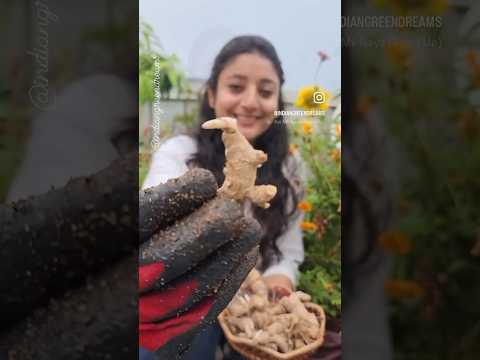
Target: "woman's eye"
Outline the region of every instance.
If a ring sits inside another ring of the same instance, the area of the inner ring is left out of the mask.
[[[230,90],[235,93],[238,93],[242,91],[242,86],[240,85],[234,84],[230,84],[229,87]]]
[[[267,98],[271,96],[272,96],[273,92],[274,91],[268,90],[260,90],[260,95],[265,98]]]

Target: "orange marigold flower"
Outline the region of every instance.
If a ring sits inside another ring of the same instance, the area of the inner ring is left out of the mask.
[[[311,121],[303,121],[302,124],[302,129],[304,134],[307,135],[311,134],[313,131],[313,125]]]
[[[449,0],[417,0],[413,1],[397,0],[372,0],[373,5],[383,9],[387,9],[391,11],[395,14],[405,16],[418,14],[433,15],[438,15],[444,13],[449,7]]]
[[[301,225],[301,229],[304,231],[313,231],[317,230],[317,225],[315,223],[309,222],[302,222]]]
[[[340,161],[341,157],[341,150],[337,148],[336,148],[332,150],[330,154],[331,159],[337,162]]]
[[[360,114],[364,114],[368,113],[371,108],[373,103],[373,99],[369,96],[363,95],[361,95],[358,100],[356,107],[357,112]]]
[[[395,254],[404,255],[408,253],[412,250],[412,245],[411,241],[407,235],[398,231],[387,231],[389,232],[382,233],[379,238],[379,242],[383,248]]]
[[[312,210],[312,206],[310,202],[306,201],[300,201],[298,205],[298,209],[299,209],[305,212],[310,212]]]
[[[471,109],[463,111],[457,115],[457,125],[460,131],[465,137],[470,139],[475,137],[478,134],[479,130],[478,122],[479,118],[475,110]],[[480,78],[479,76],[479,82]],[[479,85],[480,86],[480,81]],[[480,71],[479,74],[480,75]]]
[[[324,287],[327,292],[330,293],[333,291],[334,287],[335,286],[331,283],[327,282],[328,283],[325,283]]]
[[[472,50],[468,50],[465,54],[465,60],[470,67],[473,68],[478,64],[478,54],[476,51]]]
[[[449,7],[449,1],[447,0],[430,0],[426,2],[427,8],[426,6],[426,11],[431,15],[435,15],[444,13]]]
[[[395,299],[416,299],[425,296],[425,291],[423,287],[415,281],[405,280],[386,280],[384,285],[387,295]]]
[[[387,57],[390,62],[398,67],[403,69],[407,68],[407,69],[411,67],[413,60],[413,53],[412,48],[409,43],[403,42],[393,42],[385,44],[385,50]]]
[[[337,138],[341,138],[341,124],[339,123],[337,123],[335,127],[335,133]]]
[[[299,145],[297,144],[293,144],[293,143],[289,145],[289,151],[288,149],[289,154],[293,155],[294,154],[298,151]]]

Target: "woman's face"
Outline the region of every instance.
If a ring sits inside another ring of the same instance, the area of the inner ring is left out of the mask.
[[[208,94],[209,105],[214,109],[216,117],[236,117],[240,132],[251,142],[267,130],[272,123],[275,116],[274,111],[278,110],[278,106],[280,90],[280,81],[273,65],[268,59],[256,53],[237,55],[221,72],[219,76],[216,93],[209,89]]]

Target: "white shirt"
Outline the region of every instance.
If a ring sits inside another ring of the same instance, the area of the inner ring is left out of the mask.
[[[176,178],[182,175],[188,171],[187,162],[197,150],[197,145],[194,139],[185,135],[180,135],[169,139],[163,143],[153,155],[152,158],[149,171],[142,186],[143,189],[155,186],[172,178]],[[299,272],[298,268],[304,259],[304,250],[302,234],[300,226],[303,220],[303,213],[299,211],[297,216],[293,216],[286,230],[277,240],[277,245],[282,257],[279,262],[273,261],[271,265],[264,271],[263,275],[281,274],[286,276],[291,280],[293,284],[297,284]],[[303,181],[305,177],[305,173],[302,162],[299,157],[290,156],[284,165],[283,172],[287,179],[291,179],[293,170],[297,172],[297,177]]]

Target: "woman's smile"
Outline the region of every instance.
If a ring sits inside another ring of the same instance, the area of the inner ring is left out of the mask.
[[[244,127],[249,127],[254,126],[256,122],[260,120],[262,117],[263,116],[258,116],[234,114],[233,117],[237,119],[238,123],[239,126]]]

